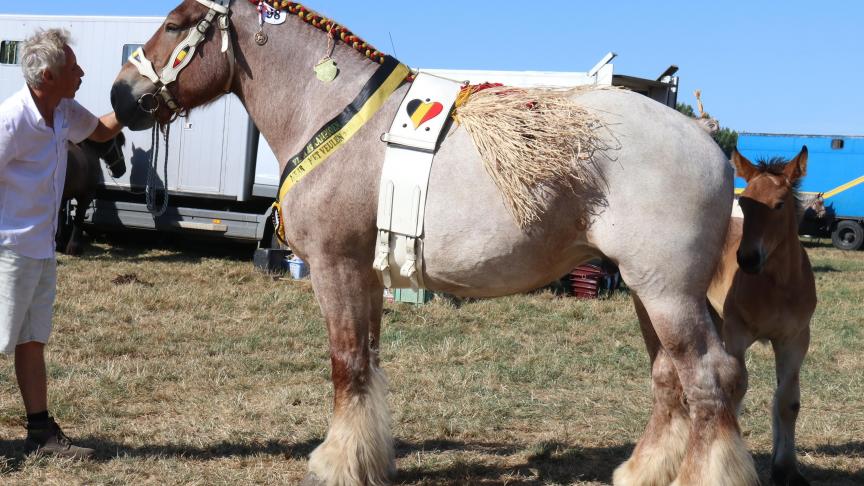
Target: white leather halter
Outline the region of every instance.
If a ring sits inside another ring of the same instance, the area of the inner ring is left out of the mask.
[[[156,73],[152,63],[144,54],[143,47],[138,49],[129,56],[128,61],[136,67],[141,75],[147,78],[156,85],[156,91],[142,96],[138,101],[139,105],[143,110],[153,114],[157,111],[161,98],[169,109],[173,112],[175,117],[183,113],[184,109],[176,101],[167,86],[176,81],[179,73],[191,63],[197,47],[202,43],[215,18],[221,34],[222,43],[221,52],[227,53],[230,67],[230,75],[223,91],[228,92],[233,81],[235,66],[235,62],[232,44],[230,38],[230,0],[195,0],[199,3],[209,8],[208,12],[189,33],[185,39],[178,44],[167,61],[160,75]]]

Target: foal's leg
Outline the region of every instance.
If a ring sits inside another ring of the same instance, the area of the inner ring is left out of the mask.
[[[310,455],[309,472],[303,484],[335,486],[374,486],[388,484],[395,471],[395,462],[387,400],[387,383],[370,349],[370,332],[376,333],[370,316],[376,307],[380,312],[382,295],[381,288],[370,264],[344,260],[311,260],[313,286],[328,328],[334,396],[333,416],[326,440]]]
[[[81,255],[83,248],[83,225],[86,213],[92,200],[92,197],[76,197],[76,204],[75,215],[73,221],[71,234],[67,244],[65,253],[71,255]]]
[[[779,485],[801,486],[809,484],[797,469],[795,446],[795,427],[800,407],[800,397],[799,374],[801,366],[808,350],[810,337],[809,325],[798,335],[791,339],[772,341],[775,354],[777,380],[778,384],[773,407],[773,439],[772,480]]]
[[[620,486],[638,485],[651,486],[666,486],[674,480],[684,455],[689,433],[689,422],[688,413],[683,403],[683,391],[673,363],[669,356],[662,348],[646,310],[638,297],[634,293],[633,298],[641,329],[652,364],[653,409],[648,425],[631,456],[627,461],[616,469],[613,475],[613,484]]]
[[[736,414],[740,416],[743,402],[748,386],[748,373],[745,358],[746,352],[756,339],[755,338],[749,328],[737,314],[734,309],[726,309],[726,318],[718,323],[718,329],[723,337],[723,341],[727,352],[736,360],[741,371],[732,391],[732,399],[735,406]]]

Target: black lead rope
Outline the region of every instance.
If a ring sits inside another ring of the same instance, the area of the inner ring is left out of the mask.
[[[151,154],[148,163],[148,174],[145,189],[145,194],[146,206],[149,212],[156,218],[162,216],[167,211],[169,195],[168,194],[167,162],[168,162],[170,125],[163,125],[156,123],[153,127],[151,134]],[[163,189],[163,194],[162,203],[158,210],[156,207],[156,183],[158,179],[158,160],[160,140],[158,134],[160,130],[163,132],[164,138]]]

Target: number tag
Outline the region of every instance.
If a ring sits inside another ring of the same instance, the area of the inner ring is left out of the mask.
[[[265,3],[266,11],[263,16],[264,18],[264,22],[273,25],[280,25],[284,23],[287,19],[288,13],[282,10],[278,10],[268,6],[267,7]]]

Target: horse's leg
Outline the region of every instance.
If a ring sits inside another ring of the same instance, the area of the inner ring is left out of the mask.
[[[60,209],[58,213],[58,224],[55,236],[55,250],[61,252],[66,252],[66,246],[69,240],[70,226],[67,222],[69,217],[68,212],[68,199],[63,199],[61,202]]]
[[[759,484],[752,458],[740,434],[732,396],[736,388],[740,386],[743,370],[738,360],[727,353],[710,319],[706,304],[705,291],[694,295],[693,290],[681,289],[676,293],[674,287],[655,292],[650,300],[642,298],[661,343],[673,362],[681,381],[689,410],[690,432],[685,454],[673,485],[692,485],[743,486]]]
[[[334,388],[334,403],[332,420],[326,439],[310,456],[308,473],[303,485],[374,486],[387,484],[395,473],[395,462],[387,400],[387,382],[370,347],[370,332],[376,334],[371,317],[373,309],[381,309],[382,292],[376,276],[367,262],[311,259],[313,287],[328,328],[331,362],[331,376]],[[353,287],[346,292],[346,281]],[[315,273],[314,269],[327,269]]]
[[[371,352],[371,360],[373,365],[377,368],[380,364],[380,342],[381,326],[383,314],[383,286],[376,280],[376,285],[373,289],[370,296],[370,305],[369,344]]]
[[[654,261],[650,268],[639,267],[638,258],[621,264],[622,275],[642,301],[661,346],[672,362],[681,382],[689,414],[690,425],[687,445],[673,485],[679,486],[690,485],[746,486],[759,484],[753,461],[739,432],[732,395],[740,382],[743,371],[738,361],[727,353],[709,315],[706,299],[707,283],[711,270],[697,254],[689,262],[684,253],[679,253],[676,262]],[[642,484],[641,471],[634,471],[635,483]],[[663,268],[663,280],[658,279],[657,268]]]
[[[800,406],[799,372],[808,350],[810,337],[809,326],[805,328],[800,334],[790,339],[772,341],[775,355],[777,382],[773,411],[773,441],[772,478],[775,484],[797,486],[810,484],[797,470],[795,446],[795,426]]]
[[[687,410],[683,403],[683,392],[677,373],[669,356],[662,348],[654,330],[647,312],[638,297],[634,294],[633,299],[641,329],[652,364],[653,410],[646,429],[629,459],[615,470],[613,477],[613,484],[620,486],[632,485],[665,486],[671,483],[677,475],[678,468],[684,456],[689,432],[689,420]]]
[[[76,197],[76,208],[72,226],[72,230],[66,248],[66,253],[70,255],[81,255],[83,247],[83,225],[87,209],[92,201],[92,197],[82,197]]]

